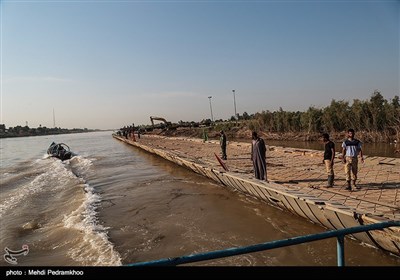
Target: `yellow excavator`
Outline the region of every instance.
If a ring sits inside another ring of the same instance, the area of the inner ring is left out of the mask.
[[[160,117],[150,116],[150,118],[153,128],[155,128],[154,122],[155,120],[164,122],[166,128],[169,129],[171,128],[172,123],[168,121],[166,121],[166,119]]]

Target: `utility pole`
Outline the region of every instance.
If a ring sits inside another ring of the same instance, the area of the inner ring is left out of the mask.
[[[234,99],[234,110],[235,114],[236,126],[237,124],[238,118],[236,110],[236,106],[235,95],[235,90],[232,90]]]
[[[207,97],[209,98],[210,108],[211,113],[211,117],[212,123],[214,122],[213,118],[213,114],[212,109],[211,100],[212,96]]]

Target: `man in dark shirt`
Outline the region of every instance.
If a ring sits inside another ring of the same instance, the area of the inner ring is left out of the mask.
[[[223,130],[221,130],[220,133],[220,143],[222,155],[222,159],[225,160],[227,160],[227,156],[226,152],[227,142],[226,136]]]
[[[322,135],[325,148],[323,162],[325,163],[327,174],[328,172],[328,181],[327,186],[328,188],[333,187],[334,181],[334,172],[333,168],[335,155],[335,145],[329,138],[329,134],[325,133]]]
[[[251,158],[253,162],[253,165],[256,179],[268,181],[267,179],[266,160],[266,145],[263,139],[258,136],[257,132],[253,131],[252,134],[252,143]]]

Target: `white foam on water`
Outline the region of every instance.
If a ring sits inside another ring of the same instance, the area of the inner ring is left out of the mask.
[[[73,157],[69,160],[67,162],[74,165],[74,171],[77,175],[78,176],[81,174],[87,174],[92,166],[95,159],[86,158],[78,155]]]
[[[34,162],[40,162],[40,160],[42,159],[46,159],[52,157],[48,154],[47,153],[43,154],[42,158],[40,159],[38,159]]]
[[[43,165],[43,162],[38,161],[36,162],[37,168],[45,167],[45,172],[38,175],[30,182],[23,185],[10,191],[2,193],[0,205],[0,218],[8,211],[14,208],[25,201],[26,198],[34,194],[47,189],[49,187],[62,187],[61,183],[54,186],[54,181],[61,182],[66,182],[71,179],[76,179],[76,177],[72,172],[68,170],[58,161],[52,162],[49,167],[47,163],[43,166],[38,166],[40,162]]]
[[[17,189],[17,190],[10,192],[6,194],[2,194],[2,197],[0,205],[0,220],[6,212],[11,210],[17,206],[18,204],[24,200],[24,198],[37,192],[40,191],[43,186],[44,185],[40,183],[41,179],[44,175],[45,174],[42,174],[37,177],[36,177],[34,181]]]
[[[63,162],[55,158],[46,158],[35,160],[33,163],[34,168],[39,172],[44,171],[28,182],[9,191],[6,191],[1,194],[0,205],[0,218],[8,211],[12,210],[21,203],[25,203],[27,198],[37,193],[44,191],[55,191],[63,189],[70,186],[84,183],[83,179],[76,176],[71,170],[67,161]],[[14,176],[17,174],[9,174]]]
[[[68,160],[63,161],[45,154],[42,158],[32,161],[32,166],[37,174],[31,179],[26,177],[25,180],[21,180],[21,185],[1,193],[0,202],[0,218],[5,216],[9,212],[26,202],[33,195],[48,192],[53,192],[58,193],[72,187],[79,185],[84,185],[85,195],[84,199],[78,208],[64,216],[62,223],[64,227],[79,230],[77,236],[82,237],[82,241],[70,248],[67,254],[68,255],[83,265],[104,265],[113,266],[122,265],[120,255],[114,248],[108,237],[108,229],[99,224],[96,211],[101,199],[99,195],[94,192],[93,188],[85,182],[84,178],[86,178],[93,164],[93,159],[89,159],[79,156],[75,156]],[[60,247],[60,244],[55,244],[54,248]],[[17,174],[10,173],[9,177]],[[17,178],[13,180],[18,184]],[[26,179],[31,181],[26,183]],[[68,210],[61,209],[63,212]]]
[[[87,184],[85,184],[86,197],[82,204],[75,210],[68,215],[65,215],[63,221],[65,227],[75,229],[83,233],[83,242],[79,243],[78,247],[71,248],[68,253],[70,257],[84,265],[122,266],[120,254],[115,250],[113,245],[109,240],[107,230],[109,229],[99,224],[96,210],[101,200],[100,196],[94,192],[93,187]]]

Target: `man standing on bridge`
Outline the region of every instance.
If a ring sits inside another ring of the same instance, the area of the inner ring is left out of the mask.
[[[322,138],[323,136],[324,148],[325,146],[323,162],[325,164],[327,173],[328,173],[328,181],[327,186],[328,188],[333,187],[334,181],[334,170],[333,170],[335,154],[335,145],[329,138],[329,134],[325,133],[323,133]]]
[[[351,174],[353,174],[353,181],[352,179],[353,186],[360,190],[360,186],[356,186],[357,175],[358,171],[358,154],[360,154],[362,163],[364,163],[364,160],[362,148],[362,144],[359,140],[354,138],[355,134],[354,129],[348,129],[348,138],[342,144],[342,160],[345,165],[345,169],[347,185],[346,190],[352,190],[351,179]]]
[[[267,179],[266,162],[266,146],[264,140],[258,136],[258,135],[254,130],[252,133],[252,144],[251,157],[253,164],[256,179],[268,181]]]
[[[227,142],[226,136],[223,130],[221,130],[220,133],[220,143],[222,154],[222,158],[223,160],[227,160],[227,156],[226,152]]]

